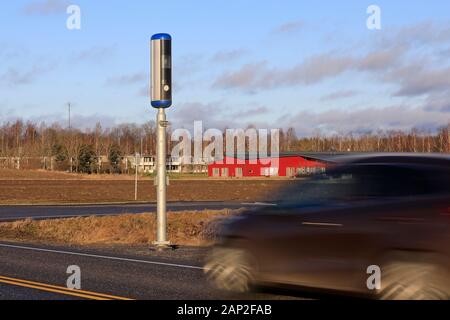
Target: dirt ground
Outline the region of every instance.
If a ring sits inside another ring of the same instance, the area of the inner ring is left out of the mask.
[[[73,179],[72,175],[63,173],[31,172],[16,171],[15,173],[23,178],[5,179],[0,179],[0,205],[10,204],[93,203],[118,202],[127,202],[134,201],[134,180],[88,179]],[[252,180],[239,180],[235,179],[225,180],[193,179],[195,180],[172,180],[168,189],[168,201],[264,201],[270,193],[293,182],[289,180],[274,180],[268,179]],[[138,186],[138,201],[156,202],[156,190],[152,179],[140,180]]]
[[[22,170],[8,169],[0,168],[0,181],[3,180],[134,180],[134,175],[118,174],[113,175],[109,174],[99,174],[101,175],[93,174],[93,175],[73,173],[52,171],[42,170]],[[141,179],[148,180],[152,179],[149,177],[141,177]]]
[[[54,180],[52,179],[60,180],[75,179],[80,180],[78,179],[83,179],[83,176],[79,175],[61,172],[52,172],[41,170],[22,170],[6,169],[0,168],[0,180],[30,180],[45,179]]]

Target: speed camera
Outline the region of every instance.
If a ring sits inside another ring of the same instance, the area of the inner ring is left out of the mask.
[[[155,34],[151,39],[151,50],[152,54],[151,61],[151,103],[154,108],[169,108],[172,104],[172,39],[170,34]]]

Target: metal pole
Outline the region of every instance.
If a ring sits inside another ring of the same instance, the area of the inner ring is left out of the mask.
[[[154,244],[158,250],[162,250],[171,246],[167,238],[167,207],[166,198],[168,182],[166,168],[167,155],[166,134],[166,130],[168,123],[166,119],[165,108],[169,108],[172,104],[172,37],[168,34],[159,33],[152,36],[151,41],[151,103],[152,107],[157,108],[158,112],[156,124],[157,128],[157,176],[155,180],[157,191],[157,239]]]
[[[157,135],[157,175],[156,179],[157,195],[157,240],[155,244],[158,249],[163,249],[168,247],[170,243],[167,239],[167,206],[166,201],[167,185],[166,162],[167,155],[166,144],[166,134],[167,122],[164,108],[158,108],[157,123],[158,128]]]
[[[70,140],[72,140],[71,120],[71,104],[69,101],[68,106],[68,121]],[[73,173],[73,159],[71,154],[70,159],[70,173]]]

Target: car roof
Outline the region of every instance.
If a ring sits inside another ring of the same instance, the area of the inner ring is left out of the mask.
[[[338,155],[332,158],[331,161],[337,164],[394,164],[427,165],[449,166],[450,169],[450,155],[445,154],[427,153],[375,153],[365,154],[342,155]]]

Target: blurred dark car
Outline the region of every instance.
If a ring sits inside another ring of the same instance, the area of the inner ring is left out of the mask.
[[[336,163],[326,173],[304,181],[295,182],[268,201],[267,205],[249,210],[227,221],[220,230],[218,243],[205,268],[210,280],[223,289],[245,292],[258,285],[298,287],[305,289],[387,299],[450,299],[450,156],[420,155],[377,154],[336,158]]]

